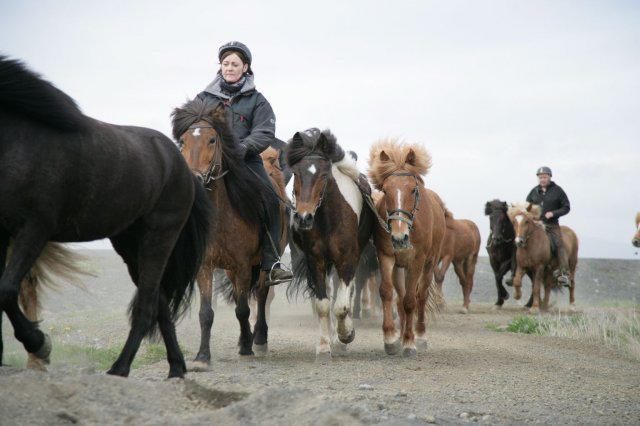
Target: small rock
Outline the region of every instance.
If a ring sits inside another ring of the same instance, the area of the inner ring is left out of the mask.
[[[485,421],[489,420],[491,416],[487,414],[486,414],[482,416],[482,420]]]
[[[406,391],[402,390],[400,391],[394,396],[399,397],[407,397],[407,395],[408,395]]]
[[[416,415],[412,413],[408,415],[407,418],[407,419],[412,420],[416,419]]]
[[[427,423],[431,424],[435,424],[436,423],[436,419],[434,416],[430,415],[427,415],[423,417],[423,420]]]
[[[459,414],[459,417],[463,419],[468,419],[470,417],[469,413],[465,412],[463,412]]]
[[[372,390],[374,389],[373,386],[372,386],[368,384],[362,384],[358,385],[358,390]]]

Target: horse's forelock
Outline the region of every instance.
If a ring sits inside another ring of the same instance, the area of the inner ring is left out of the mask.
[[[180,107],[174,109],[171,115],[172,119],[172,134],[176,142],[186,132],[189,127],[199,121],[205,121],[216,127],[216,124],[220,125],[224,123],[224,117],[221,118],[214,114],[216,107],[221,103],[209,101],[196,97],[195,99],[187,101]]]
[[[393,173],[399,171],[405,171],[413,174],[421,180],[420,176],[425,175],[429,172],[431,165],[431,156],[423,146],[419,144],[407,144],[396,139],[390,138],[380,140],[373,145],[370,150],[369,163],[369,176],[376,187],[380,190],[385,179]]]
[[[316,128],[312,128],[304,131],[296,132],[293,137],[289,140],[286,151],[285,156],[287,164],[291,167],[298,163],[303,158],[308,155],[314,154],[324,157],[333,163],[341,161],[346,156],[344,151],[337,142],[337,138],[328,129],[321,132]]]

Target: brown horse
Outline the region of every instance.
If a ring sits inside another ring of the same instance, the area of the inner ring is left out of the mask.
[[[60,243],[48,242],[35,263],[21,284],[19,295],[19,302],[25,315],[30,321],[38,322],[41,309],[41,302],[40,295],[42,288],[59,289],[59,282],[69,283],[80,288],[84,288],[80,276],[93,275],[90,271],[82,266],[87,260],[84,256]],[[46,371],[46,362],[33,354],[28,352],[27,368],[32,369]],[[0,342],[0,365],[2,365],[2,346]]]
[[[262,192],[267,190],[258,177],[251,173],[244,161],[237,139],[231,129],[223,104],[207,102],[196,98],[173,111],[173,134],[191,170],[200,177],[207,188],[213,205],[211,234],[205,259],[197,279],[201,300],[199,317],[201,328],[201,344],[195,361],[208,365],[210,361],[210,336],[214,313],[211,307],[212,293],[212,277],[215,268],[225,268],[232,287],[229,292],[236,304],[236,315],[240,326],[239,351],[240,355],[254,355],[253,349],[262,354],[267,351],[267,327],[265,309],[268,289],[264,284],[264,274],[260,274],[261,250],[261,228],[264,216]],[[258,316],[253,335],[249,319],[250,313],[248,298],[254,290],[258,301]]]
[[[381,277],[380,295],[382,300],[383,316],[384,348],[388,354],[396,354],[402,345],[404,355],[412,356],[417,354],[416,340],[421,348],[426,346],[425,308],[433,309],[433,300],[427,306],[429,291],[433,277],[433,270],[437,262],[445,232],[444,206],[438,195],[424,186],[422,175],[428,174],[431,164],[431,157],[423,147],[417,144],[402,144],[395,140],[381,140],[370,149],[369,175],[375,187],[383,192],[384,196],[377,206],[379,216],[386,219],[386,224],[379,223],[374,230],[374,241],[377,251]],[[392,313],[393,287],[398,292],[398,310],[401,326],[402,344],[396,329]],[[417,308],[416,334],[414,334],[414,312]],[[404,284],[400,279],[404,268]]]
[[[333,134],[326,130],[321,132],[316,128],[295,133],[286,151],[287,162],[294,174],[294,186],[295,209],[292,213],[292,239],[303,254],[293,259],[294,279],[289,289],[290,294],[304,287],[315,299],[314,307],[319,320],[321,333],[316,349],[316,355],[319,360],[331,359],[332,343],[335,349],[344,348],[332,338],[336,330],[340,342],[345,345],[353,341],[355,334],[352,318],[355,290],[354,280],[362,249],[370,238],[373,224],[373,212],[364,203],[363,191],[370,193],[370,188],[365,177],[359,174],[355,161],[342,150]],[[335,267],[339,280],[333,311],[336,322],[334,330],[330,320],[330,274]]]
[[[516,259],[517,266],[514,276],[515,299],[519,300],[521,296],[522,278],[525,273],[529,274],[533,283],[532,296],[532,303],[529,313],[537,313],[540,308],[547,311],[549,304],[550,290],[557,286],[552,272],[558,268],[558,262],[552,252],[551,241],[540,218],[541,214],[541,207],[530,203],[514,204],[508,209],[508,215],[515,229]],[[575,232],[565,225],[560,227],[564,245],[568,255],[569,271],[571,284],[569,288],[569,298],[571,310],[575,310],[575,275],[578,257],[578,240]],[[540,290],[543,285],[545,290],[544,299],[541,306],[540,301]]]
[[[465,219],[455,219],[452,213],[447,209],[445,213],[446,230],[440,254],[440,258],[434,272],[435,281],[437,285],[439,298],[443,298],[443,283],[447,269],[453,263],[455,273],[459,280],[463,294],[463,313],[467,313],[469,309],[470,299],[471,290],[472,292],[475,269],[477,262],[481,239],[479,230],[477,226],[473,221]]]
[[[636,231],[635,235],[632,239],[632,245],[636,247],[640,247],[640,212],[638,212],[635,219]]]

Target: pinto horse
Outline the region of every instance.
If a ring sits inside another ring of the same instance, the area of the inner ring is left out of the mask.
[[[427,349],[425,313],[434,309],[433,298],[429,299],[434,269],[438,260],[445,233],[445,210],[443,202],[437,194],[425,187],[422,176],[427,174],[431,165],[431,155],[419,144],[404,144],[392,139],[378,141],[370,150],[369,175],[375,187],[384,194],[377,206],[379,217],[387,219],[374,228],[374,236],[381,276],[380,295],[382,300],[384,344],[386,354],[397,354],[402,347],[404,356],[416,356],[418,347]],[[398,293],[398,310],[402,333],[397,333],[392,311],[393,288]],[[414,334],[414,313],[417,307],[417,315]],[[404,268],[404,282],[400,279]]]
[[[289,143],[286,153],[287,162],[294,175],[293,189],[296,209],[292,212],[292,239],[303,254],[293,259],[294,278],[289,288],[289,295],[305,287],[308,293],[315,297],[315,310],[320,324],[321,336],[316,348],[316,355],[319,360],[330,359],[333,330],[330,320],[329,277],[334,266],[339,278],[337,293],[333,306],[338,338],[344,345],[352,342],[355,336],[352,318],[355,291],[354,280],[361,253],[371,234],[373,222],[373,212],[365,205],[362,192],[370,193],[370,188],[364,176],[360,175],[353,159],[345,154],[333,135],[327,130],[321,132],[314,128],[295,134]]]
[[[636,232],[633,238],[632,239],[632,245],[636,247],[640,247],[640,213],[639,211],[636,215],[635,222],[636,228]]]
[[[485,215],[489,216],[490,233],[486,248],[494,275],[498,296],[495,306],[497,308],[501,308],[505,301],[509,299],[509,294],[503,285],[503,277],[510,271],[514,274],[515,250],[515,232],[512,224],[507,214],[508,206],[506,202],[496,199],[485,203]]]
[[[159,132],[146,128],[111,125],[83,115],[72,99],[17,61],[0,58],[0,210],[0,309],[7,313],[18,339],[29,353],[46,360],[51,350],[50,340],[33,322],[28,320],[18,307],[18,296],[22,282],[48,241],[71,242],[110,238],[115,251],[123,258],[137,291],[130,308],[131,328],[122,352],[107,373],[126,377],[142,339],[159,328],[166,346],[170,377],[182,377],[187,370],[176,336],[174,322],[188,306],[197,272],[206,246],[210,206],[203,187],[192,174],[172,141]],[[12,253],[6,262],[9,239],[13,239]]]
[[[206,256],[197,281],[201,298],[200,310],[201,342],[195,362],[210,365],[210,340],[214,314],[211,304],[212,296],[212,278],[215,268],[225,268],[231,285],[227,292],[236,305],[235,313],[240,325],[239,355],[263,354],[267,352],[268,328],[266,320],[266,301],[268,292],[264,275],[260,272],[261,254],[261,231],[264,223],[263,192],[272,189],[266,188],[258,176],[253,174],[247,166],[237,138],[231,129],[230,120],[222,102],[212,102],[196,98],[173,111],[173,133],[190,168],[205,184],[214,207],[211,214],[212,232]],[[257,320],[252,334],[250,320],[249,297],[254,292],[256,296],[258,304]]]
[[[455,273],[459,280],[463,294],[463,313],[468,313],[470,301],[470,296],[473,286],[475,269],[477,262],[481,239],[479,230],[477,226],[473,221],[465,219],[455,219],[452,213],[447,209],[445,215],[446,230],[440,253],[440,258],[434,270],[434,275],[438,290],[438,294],[441,299],[443,292],[443,283],[447,269],[453,263]]]
[[[540,218],[541,214],[541,207],[530,203],[512,204],[508,211],[508,215],[515,229],[516,259],[517,266],[514,276],[515,299],[519,300],[521,296],[522,278],[525,273],[529,273],[533,284],[532,297],[532,302],[529,313],[537,313],[540,308],[547,310],[549,306],[550,290],[557,289],[553,271],[559,267],[556,257],[552,253],[551,241]],[[570,310],[575,311],[575,275],[578,257],[578,240],[574,231],[566,226],[561,226],[561,232],[564,246],[567,252],[570,280],[569,294]],[[545,290],[544,298],[541,306],[540,299],[540,290],[543,285]]]

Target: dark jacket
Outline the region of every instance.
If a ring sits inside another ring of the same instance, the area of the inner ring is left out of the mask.
[[[223,92],[220,85],[221,76],[218,74],[212,83],[207,86],[204,91],[198,94],[198,98],[211,100],[216,99],[224,102],[225,106],[231,110],[233,117],[232,127],[235,134],[240,140],[246,151],[247,160],[257,158],[261,152],[270,146],[275,138],[275,115],[269,103],[263,95],[256,90],[252,75],[247,75],[245,83],[237,94],[231,95]]]
[[[540,185],[533,188],[525,200],[534,204],[540,205],[542,209],[542,214],[541,218],[544,224],[557,225],[559,224],[558,218],[565,215],[570,212],[570,203],[568,198],[563,189],[552,181],[548,185],[546,192],[543,192]],[[553,212],[553,217],[550,219],[545,219],[544,214],[549,211]]]

